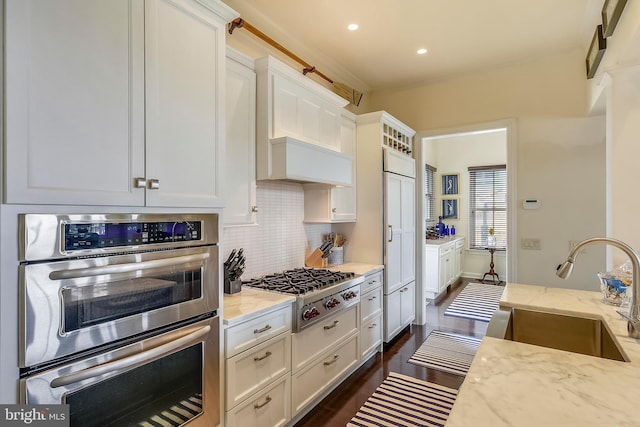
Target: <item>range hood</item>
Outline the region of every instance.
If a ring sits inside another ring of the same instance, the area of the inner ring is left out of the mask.
[[[353,156],[289,137],[282,137],[269,140],[267,145],[266,162],[259,164],[257,172],[257,180],[284,180],[302,183],[311,183],[324,184],[328,186],[352,186],[354,160]]]

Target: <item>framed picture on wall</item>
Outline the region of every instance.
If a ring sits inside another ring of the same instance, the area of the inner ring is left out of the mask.
[[[459,194],[459,174],[442,174],[442,195],[455,195]]]
[[[459,205],[459,198],[449,198],[447,199],[442,199],[442,215],[443,219],[458,219]]]

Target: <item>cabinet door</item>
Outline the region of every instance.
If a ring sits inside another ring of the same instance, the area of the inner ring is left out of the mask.
[[[415,280],[415,180],[397,174],[385,173],[385,208],[386,242],[385,261],[387,276],[387,292],[391,292],[396,289]]]
[[[384,338],[385,342],[389,342],[402,328],[401,299],[401,294],[400,290],[397,290],[389,295],[385,295],[384,314],[385,315],[384,322]]]
[[[400,318],[401,327],[404,327],[410,324],[415,318],[415,282],[413,282],[405,286],[399,291],[401,300],[400,305],[401,305]]]
[[[225,24],[197,2],[186,0],[159,0],[145,3],[145,39],[146,105],[146,181],[157,180],[158,188],[147,191],[147,206],[210,207],[221,206],[220,187],[221,143],[224,139],[224,131],[220,89],[224,86]]]
[[[401,176],[389,173],[385,173],[385,189],[384,193],[385,201],[385,248],[384,261],[386,278],[385,276],[386,293],[391,293],[402,286],[402,281],[403,277],[402,270],[403,263],[402,256],[402,239],[403,235],[402,230],[402,200],[401,196],[402,182]]]
[[[144,203],[144,188],[134,189],[134,177],[144,177],[144,6],[142,0],[111,0],[107,1],[61,0],[55,1],[5,0],[5,61],[6,203],[123,205],[138,206]]]
[[[225,225],[238,225],[255,224],[256,218],[255,142],[256,75],[254,70],[239,62],[227,56],[226,81],[226,97],[225,180],[226,184],[223,189],[225,204],[224,221]]]
[[[356,168],[352,167],[352,181],[353,185],[350,187],[339,187],[331,189],[332,211],[332,221],[356,221]],[[341,145],[340,149],[342,153],[348,154],[354,157],[353,163],[355,167],[356,143],[356,125],[354,121],[347,118],[343,117],[340,124],[341,136],[340,134]]]

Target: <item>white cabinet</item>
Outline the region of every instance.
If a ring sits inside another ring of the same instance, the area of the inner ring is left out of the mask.
[[[225,414],[227,426],[244,426],[248,425],[270,427],[285,425],[291,418],[291,306],[285,306],[230,326],[225,329]]]
[[[381,350],[383,335],[383,274],[381,270],[373,273],[366,275],[364,281],[361,285],[360,309],[360,331],[361,341],[360,356],[364,361],[371,355]]]
[[[341,140],[340,151],[353,156],[352,179],[352,185],[345,187],[329,187],[325,185],[307,184],[303,186],[305,193],[304,222],[328,223],[337,222],[356,222],[356,189],[357,182],[355,165],[356,145],[356,130],[355,115],[343,109],[341,120]]]
[[[389,294],[384,296],[384,309],[385,313],[384,330],[384,341],[388,342],[403,329],[412,323],[415,318],[415,282],[412,282]]]
[[[113,0],[109,2],[9,0],[5,2],[6,132],[6,202],[47,204],[206,207],[221,207],[220,186],[221,142],[224,136],[222,95],[219,91],[224,84],[225,24],[238,14],[219,1],[173,0]]]
[[[427,298],[433,298],[445,290],[450,285],[456,282],[460,277],[462,273],[462,262],[464,250],[464,238],[460,237],[450,241],[439,241],[436,243],[425,245],[424,286]]]
[[[256,104],[256,76],[252,59],[232,49],[227,46],[226,79],[226,116],[225,175],[224,198],[225,202],[224,221],[225,225],[244,225],[255,224],[257,208],[256,203],[255,156],[256,133],[255,126],[256,116],[255,112]]]

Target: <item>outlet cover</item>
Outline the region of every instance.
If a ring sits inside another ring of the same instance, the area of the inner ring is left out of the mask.
[[[541,246],[540,239],[536,238],[525,238],[521,239],[521,248],[527,250],[541,250]]]

